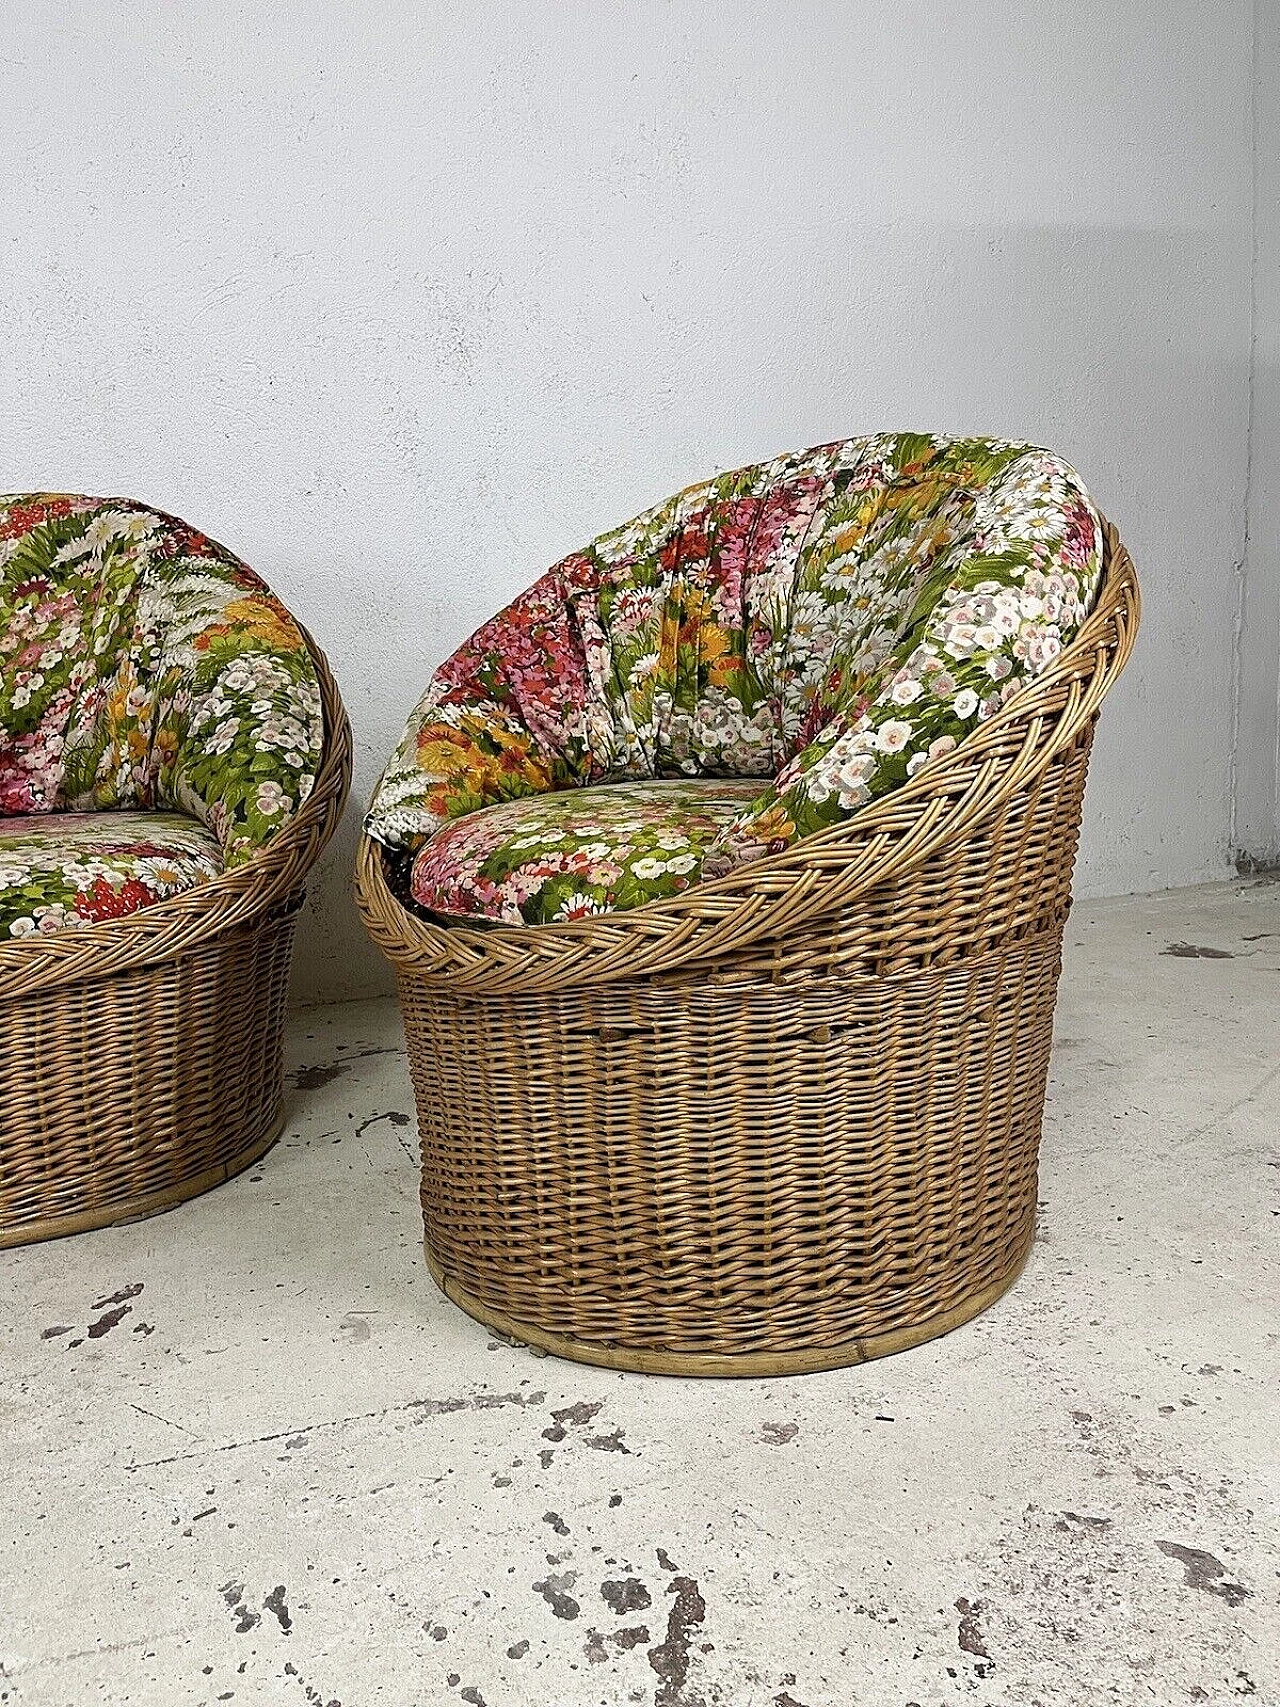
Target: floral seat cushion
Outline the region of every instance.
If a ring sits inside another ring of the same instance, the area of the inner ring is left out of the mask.
[[[319,769],[324,733],[319,688],[311,656],[299,626],[251,569],[182,521],[130,500],[36,494],[0,497],[0,816],[101,808],[168,808],[188,813],[212,831],[227,867],[243,863],[272,838],[307,796]]]
[[[86,926],[118,918],[195,886],[224,870],[216,837],[197,821],[181,814],[129,811],[61,813],[0,817],[0,943],[33,934]]]
[[[490,806],[450,822],[418,851],[410,867],[409,892],[414,903],[432,912],[515,924],[566,921],[630,907],[642,901],[673,896],[696,882],[719,835],[755,799],[760,785],[750,780],[682,778],[603,785],[588,792],[570,791],[527,797]]]
[[[498,803],[600,784],[678,776],[754,780],[758,785],[699,858],[703,878],[785,847],[856,812],[953,748],[1055,658],[1091,608],[1102,566],[1101,519],[1074,471],[1054,453],[1011,441],[894,434],[846,440],[737,471],[689,489],[563,561],[466,642],[434,675],[381,782],[365,824],[370,836],[411,854],[447,836],[428,868],[432,910],[513,921],[510,894],[476,890],[465,907],[447,906],[446,850],[466,846],[443,826]],[[618,910],[650,898],[641,883],[616,890],[607,905]],[[544,918],[541,906],[516,905],[522,920]]]

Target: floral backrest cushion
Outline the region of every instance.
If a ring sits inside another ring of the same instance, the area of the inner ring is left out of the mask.
[[[769,789],[722,836],[702,870],[707,878],[839,822],[948,752],[1041,672],[1070,640],[1092,607],[1103,567],[1101,517],[1071,467],[1051,452],[1007,441],[894,435],[861,442],[848,480],[839,477],[798,561],[787,663],[781,684],[789,727],[800,718],[786,761]]]
[[[447,820],[489,804],[589,783],[681,774],[772,777],[786,754],[780,703],[772,678],[798,551],[822,496],[834,450],[826,448],[740,470],[687,490],[562,561],[470,638],[433,676],[384,774],[365,824],[371,835],[392,847],[414,847]]]
[[[445,821],[501,800],[602,781],[677,774],[761,777],[761,795],[721,836],[703,875],[761,855],[846,816],[951,747],[1047,663],[1083,619],[1102,568],[1099,517],[1073,470],[1051,453],[1010,441],[890,434],[843,441],[743,469],[693,487],[566,559],[468,641],[433,677],[382,780],[366,822],[369,833],[392,847],[417,847]]]
[[[320,766],[324,721],[314,666],[300,629],[258,577],[231,553],[177,519],[128,500],[38,494],[0,497],[0,814],[130,807],[170,807],[189,813],[215,831],[228,867],[243,862],[271,838],[307,797]]]

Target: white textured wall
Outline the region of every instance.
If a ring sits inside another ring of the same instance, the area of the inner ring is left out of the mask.
[[[249,558],[327,644],[358,732],[360,803],[431,668],[482,618],[566,550],[697,476],[826,438],[899,425],[1023,435],[1067,453],[1121,527],[1144,578],[1148,610],[1140,651],[1105,720],[1089,802],[1082,886],[1097,893],[1185,883],[1225,873],[1229,843],[1234,611],[1244,523],[1250,324],[1252,12],[1247,0],[1167,0],[1161,7],[1082,0],[613,4],[230,3],[8,0],[0,53],[5,168],[0,177],[0,486],[122,491],[181,512]],[[346,900],[356,809],[315,890],[302,937],[301,987],[321,996],[369,988],[382,975]]]
[[[1247,867],[1280,863],[1280,0],[1256,0],[1254,333],[1252,370],[1247,547],[1240,565],[1237,616],[1237,722],[1232,783],[1232,847]]]

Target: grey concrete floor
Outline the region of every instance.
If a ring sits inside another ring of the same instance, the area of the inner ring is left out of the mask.
[[[221,1702],[287,1707],[614,1707],[909,1707],[1280,1701],[1280,1257],[1280,884],[1255,883],[1079,906],[1070,927],[1043,1151],[1041,1235],[1022,1281],[994,1310],[943,1340],[869,1366],[799,1380],[697,1383],[595,1371],[505,1346],[440,1298],[421,1263],[411,1100],[392,1003],[313,1009],[291,1023],[291,1120],[279,1147],[240,1181],[152,1221],[9,1253],[3,1261],[0,1702],[28,1707],[174,1707]]]

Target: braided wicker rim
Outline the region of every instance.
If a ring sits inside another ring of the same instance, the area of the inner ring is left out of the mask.
[[[322,764],[311,794],[297,813],[252,860],[178,895],[113,921],[43,936],[29,936],[0,947],[0,1004],[55,986],[100,979],[178,957],[220,933],[232,930],[299,895],[308,873],[335,830],[350,786],[352,753],[350,724],[325,656],[306,630],[299,626],[314,665],[320,689],[325,731]]]
[[[963,840],[1013,796],[1027,787],[1088,727],[1131,653],[1142,609],[1134,566],[1113,525],[1103,517],[1103,572],[1096,606],[1071,642],[1042,674],[954,750],[893,792],[839,825],[800,840],[783,852],[740,867],[728,875],[624,912],[556,925],[516,927],[432,923],[407,912],[388,887],[382,845],[361,835],[354,893],[367,930],[402,975],[478,996],[632,979],[730,955],[763,938],[776,938],[907,874],[945,846]]]

